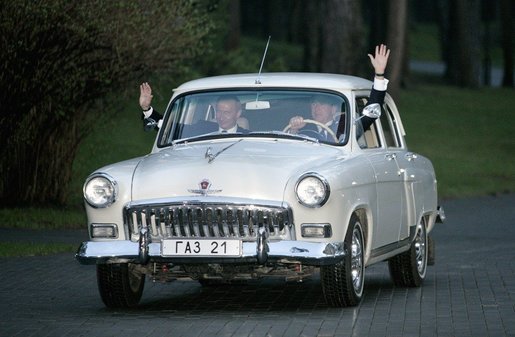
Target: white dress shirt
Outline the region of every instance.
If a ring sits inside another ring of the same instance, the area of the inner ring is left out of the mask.
[[[389,80],[385,78],[380,78],[374,77],[374,81],[373,86],[374,89],[380,91],[386,91]]]
[[[221,128],[219,128],[219,132],[227,131],[225,132],[229,133],[236,133],[237,131],[238,126],[236,124],[235,126],[231,128],[226,130]]]
[[[145,111],[143,111],[144,117],[145,118],[149,118],[153,112],[153,108],[151,107],[150,106],[149,110]]]

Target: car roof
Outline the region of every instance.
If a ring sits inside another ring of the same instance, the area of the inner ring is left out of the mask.
[[[323,73],[280,72],[275,73],[263,73],[259,75],[256,73],[229,75],[225,75],[209,77],[189,81],[179,86],[175,91],[180,92],[221,88],[236,88],[243,87],[247,88],[274,87],[308,88],[342,90],[364,90],[371,89],[373,82],[363,78],[347,75]]]

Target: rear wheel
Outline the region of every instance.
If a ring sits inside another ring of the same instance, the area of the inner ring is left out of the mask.
[[[428,258],[428,242],[427,231],[424,218],[423,217],[415,229],[415,235],[409,250],[391,258],[388,262],[390,274],[395,285],[406,287],[419,287],[422,283],[425,277],[426,273]]]
[[[97,279],[98,287],[102,300],[107,307],[112,308],[131,308],[137,306],[141,298],[144,286],[145,279],[145,275],[137,271],[134,264],[126,263],[120,264],[103,264],[97,265]]]
[[[337,264],[321,267],[321,275],[322,287],[325,299],[328,305],[335,307],[355,306],[360,303],[362,297],[364,284],[364,247],[363,231],[357,215],[352,215],[345,241],[345,258]]]

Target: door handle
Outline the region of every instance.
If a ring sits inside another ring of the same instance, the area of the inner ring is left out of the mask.
[[[385,158],[390,161],[396,159],[396,154],[394,153],[389,153],[385,155]]]
[[[405,158],[409,161],[411,161],[417,158],[418,157],[415,153],[409,152],[405,154]]]

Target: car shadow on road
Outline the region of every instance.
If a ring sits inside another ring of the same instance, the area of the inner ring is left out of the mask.
[[[332,308],[326,304],[318,274],[302,282],[286,281],[279,278],[274,278],[248,281],[241,284],[228,284],[208,286],[203,286],[195,280],[179,280],[167,284],[150,282],[146,284],[141,303],[135,310],[140,314],[172,313],[189,316],[195,314],[202,315],[220,312],[236,315],[268,314],[276,312],[291,311],[297,312],[317,310],[343,310],[339,308]],[[361,306],[373,306],[377,298],[393,292],[395,288],[389,277],[382,268],[373,267],[376,271],[367,273],[363,299],[360,306],[345,308],[345,310],[352,310],[357,309]]]

